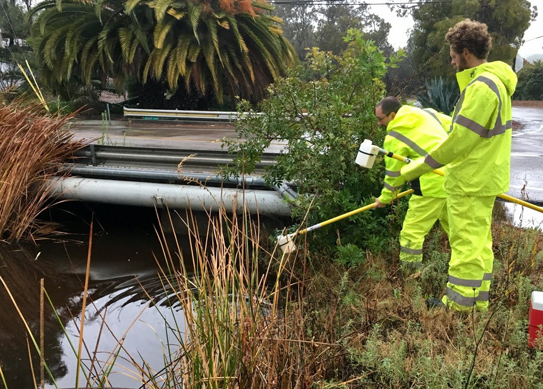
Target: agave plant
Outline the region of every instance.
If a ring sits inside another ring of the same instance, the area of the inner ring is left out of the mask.
[[[438,78],[437,77],[426,81],[425,85],[426,87],[426,94],[417,95],[416,98],[424,108],[432,108],[440,112],[447,114],[451,114],[459,97],[460,92],[456,83],[447,79]]]
[[[82,82],[88,85],[93,77],[105,81],[108,76],[119,82],[128,74],[136,75],[142,84],[151,79],[166,82],[172,92],[182,85],[188,91],[194,90],[203,95],[212,92],[221,103],[226,88],[230,95],[253,99],[260,98],[268,84],[285,73],[287,68],[295,63],[297,58],[292,46],[282,35],[281,20],[271,15],[273,7],[266,3],[228,0],[179,1],[167,0],[101,0],[86,2],[67,0],[59,4],[54,0],[48,0],[35,8],[32,13],[35,18],[33,25],[34,43],[43,66],[43,74],[51,85],[75,81],[80,77]]]

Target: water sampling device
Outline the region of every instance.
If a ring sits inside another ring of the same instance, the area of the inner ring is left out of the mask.
[[[277,242],[284,255],[296,250],[294,237],[300,235],[359,213],[374,208],[375,203],[373,203],[357,209],[293,233],[286,235],[281,235],[277,237]],[[412,159],[398,155],[372,144],[371,140],[365,139],[363,143],[361,144],[356,158],[355,163],[366,168],[372,168],[376,158],[379,153],[383,154],[388,157],[396,159],[405,163],[410,163]],[[503,199],[529,208],[537,211],[543,213],[543,208],[537,206],[527,202],[505,194],[502,194],[497,196]],[[411,189],[398,194],[395,198],[399,198],[415,192]],[[443,172],[437,169],[432,171],[439,175],[444,176]]]

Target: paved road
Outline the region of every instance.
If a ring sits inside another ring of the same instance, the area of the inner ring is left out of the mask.
[[[84,121],[73,123],[72,128],[76,138],[101,139],[102,144],[137,147],[142,146],[160,148],[177,148],[195,150],[221,150],[222,138],[237,138],[233,125],[227,123],[207,124],[183,124],[179,122],[171,121],[139,120],[118,120],[104,126],[101,121]],[[532,203],[543,204],[543,109],[535,108],[514,107],[513,112],[513,119],[522,123],[524,127],[513,134],[511,173],[511,184],[509,194],[516,197],[528,199]],[[275,142],[268,151],[277,152],[284,146]]]
[[[74,122],[71,126],[75,139],[97,139],[100,144],[119,146],[163,148],[176,148],[190,150],[201,150],[220,151],[223,138],[237,138],[234,125],[227,123],[209,123],[189,124],[178,121],[172,121],[140,120],[113,120],[111,124],[97,120]],[[279,152],[283,146],[279,143],[275,143],[269,148],[269,152]]]
[[[525,125],[522,129],[514,132],[513,137],[511,159],[511,181],[509,195],[526,199],[532,203],[543,204],[543,109],[537,108],[513,107],[513,119]]]

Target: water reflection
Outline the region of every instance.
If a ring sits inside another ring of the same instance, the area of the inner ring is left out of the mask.
[[[179,334],[167,334],[166,323],[173,323],[174,312],[164,307],[148,306],[148,295],[165,295],[157,276],[163,249],[155,233],[156,217],[150,210],[129,211],[119,215],[109,208],[106,213],[94,214],[95,232],[93,239],[89,292],[85,320],[83,357],[85,365],[99,372],[122,345],[122,350],[116,359],[114,371],[110,376],[110,386],[126,388],[136,388],[142,385],[141,373],[133,370],[132,357],[140,364],[143,359],[150,364],[150,369],[163,367],[164,345],[175,344]],[[40,279],[45,278],[45,287],[67,333],[68,339],[48,302],[45,306],[45,358],[58,387],[75,388],[77,359],[71,347],[78,348],[82,295],[88,248],[88,223],[82,223],[82,219],[91,216],[79,210],[70,214],[77,220],[63,219],[63,226],[72,233],[63,236],[62,241],[44,241],[35,246],[12,246],[0,245],[0,275],[5,281],[35,338],[39,341]],[[4,287],[0,285],[0,362],[9,388],[23,389],[35,387],[32,376],[31,365],[39,378],[39,358],[31,343],[32,365],[28,358],[27,331]],[[86,379],[82,374],[78,386],[86,387]],[[97,361],[91,364],[89,355],[98,355]],[[55,387],[50,378],[45,387]],[[145,286],[147,293],[142,291],[141,285]],[[183,326],[176,317],[178,325]]]
[[[94,220],[89,296],[85,318],[83,359],[87,372],[92,366],[93,376],[99,376],[118,351],[113,371],[109,376],[108,387],[125,388],[140,388],[150,376],[164,367],[164,356],[170,348],[176,350],[180,340],[185,336],[183,316],[178,303],[170,305],[167,299],[170,292],[157,276],[160,266],[165,268],[163,250],[178,252],[171,235],[174,229],[181,248],[180,258],[190,258],[188,238],[181,222],[164,232],[171,247],[162,247],[155,231],[159,224],[154,210],[122,207],[70,205],[64,208],[51,210],[49,218],[60,223],[67,233],[62,239],[43,241],[34,246],[12,246],[0,245],[0,275],[6,282],[35,337],[39,340],[39,285],[41,277],[45,279],[45,287],[51,298],[55,310],[45,302],[45,359],[59,388],[75,388],[77,359],[72,349],[78,347],[82,297],[88,250],[89,221]],[[10,389],[35,388],[27,349],[27,332],[4,288],[0,284],[0,363]],[[39,358],[31,345],[34,371],[39,378]],[[143,361],[149,364],[148,372],[136,371],[134,365],[143,365]],[[78,387],[86,387],[86,378],[81,374]],[[55,315],[56,310],[68,336],[63,331]],[[200,217],[197,222],[207,226],[206,217]],[[261,226],[271,230],[272,226],[261,221]],[[46,388],[55,387],[49,378]],[[96,361],[90,362],[90,355],[97,355]],[[158,217],[166,225],[164,215]],[[150,305],[148,295],[155,304]]]
[[[533,228],[543,230],[543,214],[534,210],[522,206],[517,204],[498,201],[495,207],[495,213],[499,220],[505,220],[518,227],[525,228]]]

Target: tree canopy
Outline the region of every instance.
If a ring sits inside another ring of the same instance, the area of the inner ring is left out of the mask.
[[[281,4],[276,7],[277,15],[284,20],[284,35],[293,45],[300,59],[304,59],[312,47],[317,47],[323,51],[330,51],[336,54],[341,54],[347,47],[344,37],[349,29],[354,28],[364,33],[364,39],[374,41],[378,47],[386,52],[391,52],[392,48],[387,40],[391,25],[375,14],[370,13],[367,4],[355,5],[338,1],[331,5],[310,5],[306,3],[295,3],[291,5]]]
[[[427,0],[419,7],[413,9],[413,16],[415,23],[411,37],[416,65],[425,77],[432,76],[445,76],[454,74],[454,70],[450,65],[449,48],[444,39],[445,35],[449,28],[466,17],[487,24],[493,40],[493,46],[488,60],[501,60],[511,65],[521,44],[524,34],[536,14],[536,7],[526,0],[452,0],[448,3],[437,0]]]

